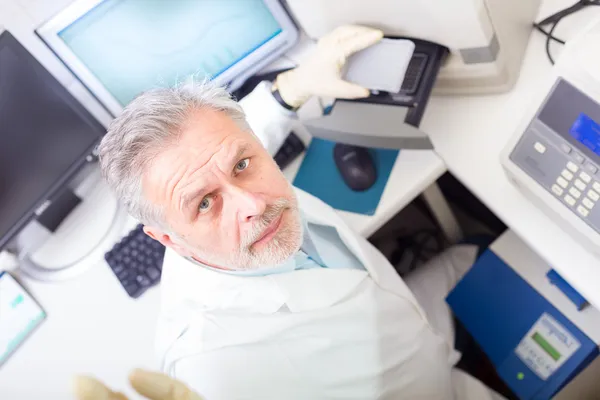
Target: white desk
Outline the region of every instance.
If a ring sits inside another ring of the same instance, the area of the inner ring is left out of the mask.
[[[589,253],[523,196],[508,180],[501,168],[499,155],[506,142],[513,133],[522,115],[521,110],[526,106],[539,78],[551,68],[545,53],[545,37],[535,32],[531,38],[520,78],[515,88],[509,93],[497,96],[473,97],[438,97],[431,100],[421,127],[429,133],[438,153],[444,160],[450,172],[467,187],[534,250],[554,268],[597,308],[600,308],[600,260]],[[588,7],[587,9],[564,19],[556,29],[555,36],[568,40],[574,31],[583,26],[594,16],[600,16],[600,7]],[[547,0],[543,4],[539,17],[546,16],[573,3],[568,0]],[[555,57],[561,48],[553,46]]]

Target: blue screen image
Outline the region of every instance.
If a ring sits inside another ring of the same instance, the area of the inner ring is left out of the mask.
[[[148,89],[158,87],[168,87],[186,80],[192,75],[199,79],[218,76],[249,54],[283,31],[266,5],[260,0],[105,0],[57,34],[63,42],[92,73],[121,105],[127,105],[135,96]]]
[[[595,121],[584,113],[581,113],[569,131],[570,135],[588,148],[597,155],[600,155],[600,125]]]

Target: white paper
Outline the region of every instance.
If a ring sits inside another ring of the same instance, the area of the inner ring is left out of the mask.
[[[415,47],[414,42],[404,39],[389,39],[385,38],[376,44],[352,55],[347,62],[347,68],[344,75],[344,79],[372,90],[386,91],[393,93],[399,93],[410,61],[414,52]]]

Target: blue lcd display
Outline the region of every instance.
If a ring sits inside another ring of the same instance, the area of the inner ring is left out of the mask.
[[[590,117],[583,113],[581,113],[569,131],[570,135],[592,151],[597,155],[600,155],[600,125]]]

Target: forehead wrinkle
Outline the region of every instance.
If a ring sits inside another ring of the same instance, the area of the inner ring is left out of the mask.
[[[196,182],[193,176],[206,166],[210,164],[213,160],[223,149],[222,143],[227,139],[225,138],[216,145],[217,149],[206,161],[187,173],[185,173],[175,185],[172,193],[178,197],[179,201],[175,200],[178,204],[178,209],[183,212],[187,206],[188,203],[194,198],[196,193],[200,192],[202,189],[186,191],[186,188],[193,186]],[[181,184],[182,180],[187,180],[186,183]],[[207,150],[204,148],[203,152]],[[214,163],[218,165],[217,161]]]

